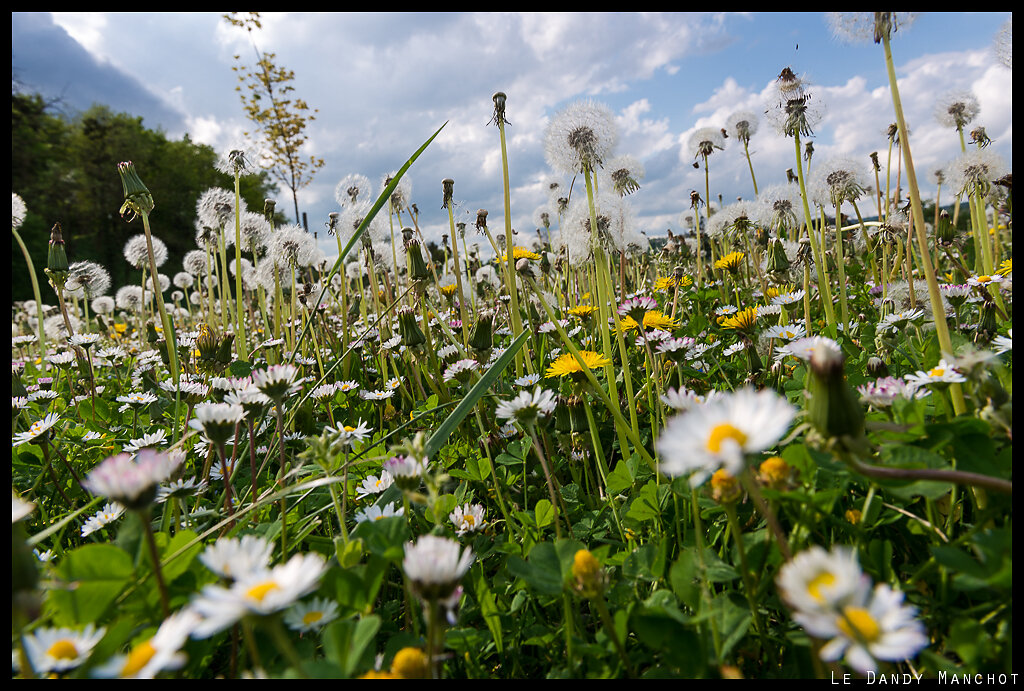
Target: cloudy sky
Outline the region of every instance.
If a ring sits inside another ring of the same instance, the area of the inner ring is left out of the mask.
[[[295,95],[319,111],[308,129],[307,153],[327,161],[299,198],[312,230],[321,229],[329,213],[336,210],[335,186],[344,175],[361,172],[375,182],[400,166],[439,125],[449,124],[409,172],[423,232],[436,239],[447,230],[447,214],[441,211],[441,179],[451,176],[464,219],[472,221],[478,208],[490,209],[490,226],[503,227],[501,155],[497,128],[490,125],[493,91],[506,92],[513,227],[532,232],[535,210],[547,201],[542,184],[552,173],[544,158],[544,130],[552,117],[575,100],[594,99],[614,110],[619,131],[617,153],[633,155],[647,168],[640,190],[630,197],[638,224],[651,236],[678,229],[693,189],[704,191],[704,173],[694,169],[688,139],[699,127],[723,127],[729,115],[741,109],[763,114],[770,105],[775,78],[786,65],[811,81],[814,100],[826,108],[814,136],[815,162],[838,154],[865,158],[873,151],[887,152],[886,127],[894,118],[881,47],[868,43],[851,45],[834,40],[822,14],[440,14],[262,14],[262,29],[249,34],[211,13],[13,13],[12,18],[12,77],[17,88],[60,98],[60,108],[70,113],[99,101],[140,116],[175,139],[185,135],[223,151],[237,144],[248,125],[236,90],[235,55],[251,66],[255,46],[295,73]],[[976,123],[985,126],[998,152],[1012,165],[1012,72],[997,59],[992,43],[1010,13],[926,13],[896,35],[893,50],[915,161],[926,196],[935,194],[928,174],[960,153],[956,131],[941,127],[932,112],[941,96],[953,90],[971,91],[981,105]],[[754,197],[743,149],[734,139],[711,157],[711,193],[727,202]],[[794,165],[793,143],[762,122],[750,145],[759,187],[785,181],[785,171]],[[281,189],[278,209],[292,210],[287,189]],[[320,233],[321,245],[330,255],[337,248]]]

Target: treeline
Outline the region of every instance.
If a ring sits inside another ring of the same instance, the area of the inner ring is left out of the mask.
[[[101,264],[111,273],[113,289],[140,280],[123,256],[123,246],[130,237],[143,232],[140,220],[130,224],[118,215],[124,197],[116,163],[131,159],[152,193],[156,204],[151,219],[153,233],[167,244],[169,257],[161,270],[169,276],[181,270],[182,256],[195,247],[196,200],[202,192],[213,185],[233,189],[233,179],[214,168],[218,155],[212,147],[191,141],[187,134],[179,141],[170,140],[163,131],[146,128],[140,117],[114,112],[100,104],[70,118],[60,114],[40,96],[12,93],[12,191],[22,197],[29,212],[19,232],[32,256],[39,279],[44,283],[49,229],[58,221],[63,229],[69,261],[91,260]],[[273,196],[277,188],[263,172],[241,178],[241,193],[250,210],[262,210],[264,199]],[[12,299],[31,299],[32,291],[22,253],[12,238]],[[52,304],[56,299],[52,291],[43,286],[43,301]]]

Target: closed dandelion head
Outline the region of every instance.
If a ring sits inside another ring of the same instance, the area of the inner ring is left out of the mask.
[[[552,118],[545,133],[545,157],[548,164],[560,172],[569,175],[574,175],[585,170],[597,170],[609,158],[617,142],[618,134],[612,111],[606,106],[592,101],[579,101],[570,105]]]
[[[256,156],[254,153],[243,146],[238,146],[229,149],[220,155],[215,164],[215,168],[220,172],[232,177],[244,175],[252,171]]]
[[[577,551],[574,557],[571,573],[573,577],[573,589],[582,597],[588,599],[599,597],[604,591],[607,586],[608,578],[601,565],[589,550],[582,549]]]

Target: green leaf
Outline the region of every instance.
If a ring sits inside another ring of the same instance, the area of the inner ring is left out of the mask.
[[[553,544],[546,542],[540,542],[530,552],[527,562],[516,556],[510,556],[507,565],[510,572],[515,576],[523,579],[531,589],[539,593],[549,595],[557,595],[561,593],[563,586],[562,569],[559,556]]]
[[[373,521],[366,521],[357,525],[352,534],[352,538],[361,538],[367,551],[392,561],[400,561],[404,555],[404,544],[411,539],[411,535],[406,518],[402,516],[396,516]]]
[[[324,629],[322,638],[327,659],[341,667],[344,676],[350,676],[380,628],[381,622],[380,618],[375,615],[368,615],[357,621],[349,620],[342,620],[333,622]]]
[[[540,499],[535,506],[535,519],[537,527],[541,528],[553,523],[555,515],[553,506],[548,499]]]
[[[481,564],[475,571],[474,585],[475,589],[475,598],[480,608],[481,613],[494,641],[496,649],[500,655],[503,651],[503,636],[500,615],[495,596],[488,586],[488,579]]]
[[[651,480],[640,491],[636,499],[631,504],[626,516],[641,522],[654,519],[659,517],[671,491],[668,485],[663,483],[659,485],[655,480]]]
[[[110,544],[89,544],[68,553],[57,570],[62,579],[67,582],[67,588],[50,590],[50,598],[59,611],[54,621],[61,624],[83,624],[97,621],[109,606],[125,588],[134,575],[131,557],[123,550]]]
[[[426,453],[428,458],[433,458],[450,435],[470,412],[479,400],[490,391],[494,382],[505,368],[511,363],[530,335],[529,331],[523,331],[510,345],[501,356],[484,374],[455,409],[427,441],[426,446]]]
[[[197,541],[193,545],[188,544],[198,537],[196,533],[188,530],[181,530],[171,539],[161,553],[162,574],[166,584],[172,582],[187,570],[193,559],[203,549],[203,545]],[[171,555],[175,555],[172,560],[166,558]]]

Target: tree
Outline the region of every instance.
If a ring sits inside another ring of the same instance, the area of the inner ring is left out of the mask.
[[[187,135],[179,141],[169,140],[163,132],[146,128],[139,117],[110,111],[106,106],[95,105],[83,113],[71,116],[54,115],[54,106],[36,95],[12,94],[12,190],[23,198],[29,211],[20,232],[40,277],[46,265],[49,230],[56,221],[62,224],[68,259],[97,261],[111,273],[114,288],[139,280],[121,254],[125,241],[140,230],[126,223],[117,213],[125,197],[117,170],[118,161],[134,160],[157,201],[152,218],[154,232],[168,246],[170,273],[176,272],[185,253],[195,247],[193,240],[197,197],[210,186],[231,188],[234,180],[215,169],[217,154],[211,147],[192,142]],[[263,201],[274,194],[267,172],[242,177],[241,194],[251,209],[263,209]],[[12,240],[12,292],[15,300],[31,298],[31,290],[21,252]]]
[[[306,124],[315,119],[316,108],[311,110],[305,100],[288,97],[293,91],[294,72],[275,64],[276,54],[259,50],[253,42],[256,59],[255,67],[250,68],[240,62],[240,55],[233,56],[240,63],[232,68],[238,75],[241,84],[236,87],[248,118],[254,123],[266,150],[261,158],[261,165],[292,192],[296,223],[301,223],[296,193],[311,182],[317,170],[325,164],[324,160],[315,156],[304,157],[300,151],[308,138],[305,133]],[[251,35],[253,30],[261,28],[259,13],[248,13],[248,17],[238,18],[236,13],[229,13],[223,17],[232,25],[244,28]]]

